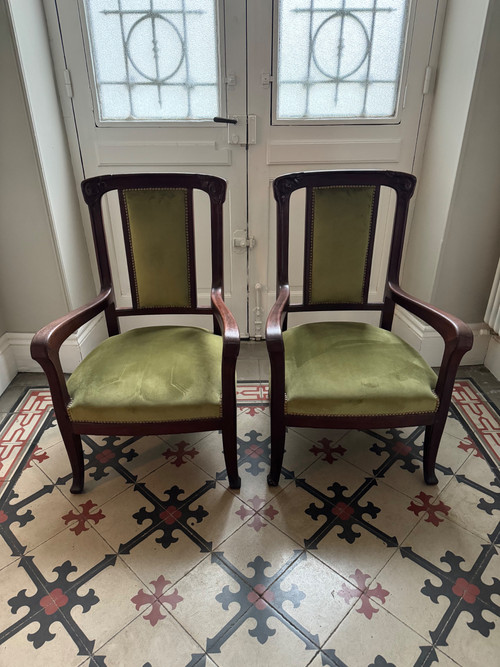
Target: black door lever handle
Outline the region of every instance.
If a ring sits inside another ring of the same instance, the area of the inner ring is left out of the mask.
[[[223,123],[237,124],[237,119],[231,118],[218,117],[214,117],[213,120],[214,122]]]

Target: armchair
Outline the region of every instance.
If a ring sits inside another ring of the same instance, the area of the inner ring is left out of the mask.
[[[144,435],[221,430],[226,468],[231,488],[239,488],[240,481],[237,470],[235,368],[240,344],[237,323],[223,301],[222,208],[226,192],[226,182],[221,178],[199,174],[145,173],[101,176],[83,180],[83,196],[89,208],[101,286],[99,294],[94,300],[41,329],[34,337],[31,347],[32,357],[39,362],[47,376],[56,416],[70,462],[73,476],[71,493],[81,493],[84,485],[84,464],[81,434],[116,435]],[[116,307],[103,215],[103,197],[112,192],[118,194],[131,291],[131,307]],[[196,189],[205,192],[210,202],[211,248],[211,285],[210,306],[198,306],[195,263],[193,193]],[[100,313],[104,313],[109,337],[86,357],[66,381],[59,356],[60,347],[73,332]],[[193,326],[147,326],[120,333],[119,320],[133,315],[206,315],[213,323],[213,332]]]
[[[271,467],[267,482],[273,486],[278,484],[283,460],[286,427],[306,427],[356,429],[425,425],[423,468],[426,484],[436,484],[435,463],[440,441],[447,417],[456,371],[462,356],[472,345],[472,333],[469,327],[458,319],[407,294],[398,284],[408,207],[417,182],[413,175],[399,172],[359,170],[293,173],[281,176],[274,181],[274,194],[277,204],[277,298],[267,320],[266,337],[271,369],[270,403],[271,407]],[[444,339],[444,352],[438,376],[417,352],[391,331],[396,304],[434,328]],[[390,252],[385,277],[385,293],[381,303],[368,299],[375,231],[382,188],[389,188],[395,195]],[[305,213],[304,274],[302,304],[291,304],[289,279],[290,201],[293,192],[305,189],[306,200]],[[288,314],[314,312],[323,320],[287,328]],[[352,311],[380,312],[379,326],[357,321],[346,321]],[[325,321],[325,312],[333,320],[337,311],[342,311],[342,321]]]

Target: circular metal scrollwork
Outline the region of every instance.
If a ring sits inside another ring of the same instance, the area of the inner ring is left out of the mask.
[[[351,76],[360,69],[367,58],[371,47],[369,35],[361,20],[351,13],[341,12],[336,12],[324,19],[317,29],[313,37],[311,51],[313,60],[318,70],[327,78],[337,80],[342,80]],[[347,22],[350,36],[350,40],[344,40],[343,35]],[[353,39],[352,35],[357,33],[360,39]]]
[[[179,70],[185,60],[185,45],[181,34],[175,24],[160,13],[149,13],[136,21],[129,31],[125,44],[125,48],[127,59],[138,73],[147,80],[157,84],[162,83],[172,78]],[[147,62],[145,56],[144,45],[152,43],[153,61]],[[168,48],[168,58],[159,58],[160,49],[159,42],[163,45],[163,49]],[[155,72],[144,71],[145,65],[149,65]],[[141,50],[144,65],[137,62],[141,56]],[[161,67],[169,67],[167,72],[161,72]]]

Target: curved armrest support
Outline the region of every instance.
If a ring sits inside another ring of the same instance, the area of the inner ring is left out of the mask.
[[[285,376],[285,363],[283,335],[283,323],[286,316],[290,298],[290,289],[288,284],[279,286],[277,298],[269,314],[266,325],[266,342],[269,355],[271,370],[271,392],[270,396],[271,404],[271,413],[282,414],[284,408]]]
[[[88,303],[47,325],[37,332],[32,340],[31,347],[31,354],[32,358],[38,361],[49,359],[53,360],[54,356],[58,354],[59,349],[64,341],[81,326],[103,311],[110,302],[111,288],[106,289],[108,290],[103,290],[97,297]]]
[[[280,286],[276,300],[269,313],[266,324],[266,342],[270,355],[283,353],[283,347],[282,332],[283,322],[286,316],[290,298],[290,289],[288,284]]]
[[[436,392],[439,396],[446,388],[451,392],[452,386],[459,363],[464,354],[471,349],[473,342],[473,334],[471,328],[461,320],[439,309],[408,294],[397,285],[389,282],[389,287],[393,301],[418,317],[431,326],[442,336],[445,346],[440,368]]]
[[[64,341],[81,326],[103,311],[110,302],[112,290],[109,288],[104,290],[92,301],[45,326],[34,335],[31,344],[31,355],[42,367],[46,374],[53,397],[56,405],[56,395],[65,404],[69,402],[69,397],[59,355],[60,348]]]
[[[239,353],[240,343],[239,329],[234,317],[223,300],[221,288],[213,288],[211,292],[211,301],[215,316],[222,332],[223,344],[223,357],[236,359]]]

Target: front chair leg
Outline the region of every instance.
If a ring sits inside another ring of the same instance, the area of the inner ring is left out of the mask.
[[[80,435],[72,433],[63,434],[63,439],[67,453],[69,458],[73,476],[73,480],[70,492],[74,494],[78,494],[82,493],[84,485],[84,466],[82,442]]]
[[[438,450],[445,424],[446,423],[447,413],[442,416],[438,417],[435,423],[427,426],[425,430],[424,443],[423,468],[425,482],[430,485],[434,485],[438,483],[438,480],[435,473],[435,464]]]

